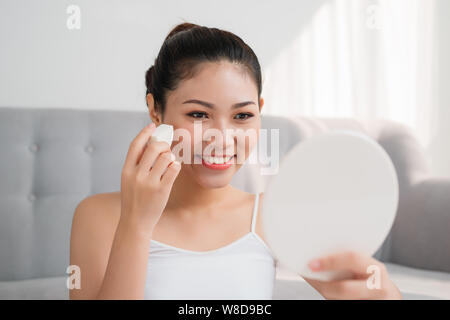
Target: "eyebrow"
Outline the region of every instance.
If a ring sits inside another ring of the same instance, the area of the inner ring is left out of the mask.
[[[204,101],[196,99],[191,99],[183,102],[183,104],[193,103],[195,104],[199,104],[206,107],[213,109],[215,108],[215,105],[211,103]],[[232,109],[240,108],[246,106],[250,104],[256,104],[252,101],[245,101],[243,102],[237,103],[232,105]]]

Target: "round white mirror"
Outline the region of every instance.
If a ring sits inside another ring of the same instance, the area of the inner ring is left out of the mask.
[[[345,277],[345,273],[331,272],[312,272],[307,265],[310,260],[332,253],[347,250],[358,251],[372,256],[382,244],[392,226],[398,206],[398,183],[395,169],[388,155],[378,143],[365,135],[347,131],[335,131],[310,138],[294,146],[282,160],[277,175],[271,178],[264,193],[261,210],[261,217],[264,235],[268,244],[280,264],[305,277],[322,280],[331,280]]]

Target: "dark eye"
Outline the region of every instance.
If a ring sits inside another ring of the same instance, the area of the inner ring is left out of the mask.
[[[236,116],[238,120],[245,120],[250,118],[253,117],[253,114],[247,113],[239,113],[241,114],[237,114]]]
[[[202,119],[204,115],[205,117],[206,115],[206,113],[202,112],[190,112],[192,113],[188,113],[188,116],[198,119]]]

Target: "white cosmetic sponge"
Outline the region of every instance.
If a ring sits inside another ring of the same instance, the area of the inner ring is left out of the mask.
[[[174,132],[173,129],[173,125],[161,124],[156,128],[151,137],[151,139],[155,139],[157,141],[164,141],[170,145],[168,146],[171,146],[173,139]]]

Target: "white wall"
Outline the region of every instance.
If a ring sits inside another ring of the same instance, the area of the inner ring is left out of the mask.
[[[436,47],[434,59],[434,73],[436,78],[435,97],[433,104],[437,111],[434,127],[435,132],[428,149],[432,160],[432,169],[435,175],[440,176],[445,176],[450,177],[450,59],[450,1],[446,0],[436,0],[436,8],[437,18],[435,23],[436,33],[435,45]]]
[[[153,63],[165,37],[176,24],[187,21],[212,27],[223,28],[236,33],[254,49],[263,67],[267,64],[280,48],[288,44],[323,1],[319,0],[312,1],[308,0],[279,2],[255,0],[200,1],[98,0],[43,0],[37,1],[15,0],[0,0],[0,106],[13,106],[97,109],[145,109],[145,72]],[[66,10],[70,4],[77,4],[81,10],[81,30],[69,30],[66,26],[67,15]]]

